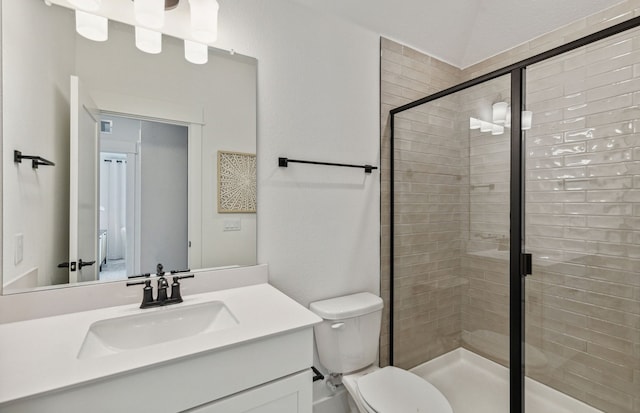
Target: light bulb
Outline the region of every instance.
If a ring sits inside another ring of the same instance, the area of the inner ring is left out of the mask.
[[[152,29],[159,29],[163,27],[165,14],[164,8],[165,2],[164,0],[135,0],[134,5],[135,17],[137,24]]]
[[[491,134],[494,135],[502,135],[504,132],[504,127],[500,125],[493,125],[492,127]]]
[[[203,64],[207,63],[208,59],[208,48],[206,44],[191,41],[184,39],[185,59],[190,62],[196,64]]]
[[[505,102],[498,102],[493,104],[492,108],[492,112],[493,122],[497,124],[501,124],[505,123],[508,104]]]
[[[159,54],[162,50],[162,33],[135,26],[135,39],[136,47],[142,51],[152,54]]]
[[[194,39],[203,43],[211,43],[217,41],[218,18],[219,3],[215,0],[189,0],[191,21],[191,29]]]
[[[521,122],[522,120],[522,130],[527,130],[531,129],[532,125],[532,118],[533,112],[531,111],[522,111]]]
[[[104,17],[98,16],[84,12],[80,10],[76,10],[75,14],[76,20],[76,31],[85,38],[95,41],[106,41],[108,38],[108,19]]]
[[[86,11],[90,11],[94,12],[98,10],[99,9],[101,4],[101,0],[68,0],[71,5],[78,9]]]

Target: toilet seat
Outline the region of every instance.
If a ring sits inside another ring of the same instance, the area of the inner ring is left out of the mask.
[[[383,413],[453,413],[452,409],[445,396],[430,383],[414,374],[391,365],[361,377],[357,381],[358,391],[363,401],[371,412]]]

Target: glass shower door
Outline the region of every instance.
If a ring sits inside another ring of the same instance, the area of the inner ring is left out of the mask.
[[[525,319],[525,387],[526,413],[563,412],[592,412],[623,413],[640,412],[640,66],[640,39],[638,30],[634,29],[531,66],[526,69],[526,108],[533,112],[532,128],[525,131],[525,241],[527,252],[533,254],[533,274],[526,278]]]
[[[391,319],[393,365],[412,370],[438,388],[449,400],[455,412],[509,413],[510,321],[509,307],[510,183],[510,123],[509,114],[511,77],[505,75],[413,107],[397,114],[394,122],[393,153],[393,248],[392,283],[393,311]]]

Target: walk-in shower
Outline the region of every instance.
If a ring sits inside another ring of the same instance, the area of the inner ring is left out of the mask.
[[[640,413],[640,28],[640,17],[626,22],[392,110],[391,114],[390,267],[389,362],[425,376],[448,396],[456,413],[475,412],[577,412]]]

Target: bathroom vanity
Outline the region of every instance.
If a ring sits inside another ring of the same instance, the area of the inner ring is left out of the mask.
[[[183,304],[141,310],[138,303],[122,305],[4,324],[0,324],[0,412],[150,412],[167,412],[230,413],[235,412],[290,413],[311,413],[313,326],[322,320],[305,308],[264,281],[263,283],[233,287],[233,282],[226,282],[223,289],[195,294],[185,293]]]

